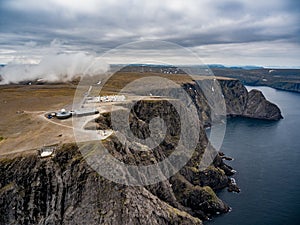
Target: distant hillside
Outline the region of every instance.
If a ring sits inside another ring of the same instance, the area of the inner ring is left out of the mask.
[[[257,86],[267,86],[272,87],[276,89],[283,90],[287,91],[300,92],[300,69],[266,69],[268,68],[260,69],[256,69],[250,70],[240,69],[218,68],[212,68],[213,73],[217,76],[229,77],[239,79],[242,83],[246,85]]]
[[[256,86],[268,86],[276,89],[283,90],[287,91],[300,92],[300,69],[279,69],[265,68],[257,66],[240,66],[227,67],[221,64],[212,64],[207,66],[211,69],[215,76],[227,77],[234,78],[240,80],[243,84],[247,85]],[[184,74],[187,68],[205,68],[205,65],[196,65],[187,67],[181,66],[183,67],[178,68],[174,66],[158,65],[141,65],[138,64],[134,65],[127,66],[120,70],[127,72],[138,72],[142,73],[147,72],[157,73],[174,74]]]
[[[210,64],[207,66],[211,69],[221,68],[228,69],[242,69],[247,70],[260,69],[264,69],[264,67],[260,66],[249,65],[243,66],[227,66],[220,64]]]

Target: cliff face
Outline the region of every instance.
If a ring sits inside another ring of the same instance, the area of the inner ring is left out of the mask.
[[[263,92],[261,92],[257,90],[251,90],[248,94],[248,99],[247,104],[243,113],[242,116],[247,117],[261,119],[274,120],[278,120],[283,118],[281,114],[280,109],[274,104],[266,100],[262,93]]]
[[[53,157],[42,159],[35,155],[6,159],[0,159],[0,224],[121,224],[202,224],[201,219],[207,219],[215,214],[224,213],[229,210],[229,206],[216,196],[214,191],[227,187],[232,187],[229,176],[233,175],[232,168],[223,162],[221,155],[217,154],[211,166],[204,170],[199,170],[199,165],[205,149],[209,144],[203,127],[209,123],[209,109],[203,95],[193,83],[183,86],[191,95],[199,113],[203,119],[200,129],[196,148],[190,160],[179,172],[161,182],[143,187],[136,187],[117,184],[102,177],[91,168],[82,156],[76,145],[66,144],[56,151]],[[122,162],[133,165],[149,165],[163,160],[171,154],[177,146],[180,130],[182,129],[179,118],[171,104],[162,100],[145,100],[137,103],[130,112],[129,121],[132,132],[141,139],[146,138],[151,134],[149,127],[150,120],[155,117],[163,118],[167,128],[165,137],[159,146],[152,151],[147,151],[147,147],[133,143],[121,144],[116,136],[110,136],[104,143],[110,154]],[[265,119],[277,119],[280,112],[278,108],[269,102],[257,91],[248,92],[238,81],[232,80],[220,81],[226,102],[228,115],[243,116]],[[97,126],[93,127],[87,126],[87,129],[104,129],[111,128],[111,113],[101,115],[95,121]],[[90,143],[87,148],[92,152],[95,143]]]
[[[75,145],[63,145],[52,158],[42,159],[35,155],[10,159],[1,159],[0,164],[0,224],[70,224],[74,223],[81,224],[202,224],[201,219],[207,219],[215,214],[228,212],[229,208],[224,202],[217,197],[214,191],[228,186],[230,182],[228,176],[232,174],[230,167],[225,165],[218,155],[210,167],[203,171],[198,169],[200,159],[208,142],[203,128],[201,128],[196,149],[192,157],[185,167],[169,179],[161,182],[143,187],[136,187],[117,184],[102,177],[90,168]],[[148,124],[150,119],[156,116],[161,116],[164,120],[168,127],[166,137],[162,143],[152,151],[146,151],[146,147],[139,145],[139,149],[134,148],[135,143],[126,143],[122,145],[114,135],[106,139],[104,143],[109,152],[117,159],[127,164],[136,165],[149,165],[163,160],[174,151],[178,141],[178,132],[181,128],[178,119],[174,119],[175,112],[171,105],[166,106],[165,101],[139,101],[130,115],[131,130],[142,139],[148,135]],[[95,121],[103,127],[110,127],[110,113],[101,116]],[[87,144],[90,151],[86,154],[92,154],[95,145],[93,142]],[[148,112],[151,107],[151,113],[143,113],[146,108]]]
[[[179,224],[202,224],[200,219],[214,214],[227,212],[230,208],[217,197],[211,187],[227,186],[228,178],[221,169],[213,166],[202,173],[202,182],[205,182],[205,186],[200,186],[199,181],[193,180],[198,172],[192,167],[186,167],[182,174],[189,172],[188,178],[194,181],[190,183],[183,175],[177,174],[169,180],[144,187],[134,187],[117,184],[101,177],[88,166],[75,145],[64,145],[52,158],[42,159],[35,155],[2,160],[0,162],[0,174],[1,178],[0,189],[0,224]],[[108,144],[113,145],[117,140],[110,140]],[[114,154],[122,152],[123,148]],[[130,158],[127,153],[126,158]],[[212,183],[211,180],[217,184]]]
[[[144,188],[140,187],[129,187],[116,184],[101,177],[87,165],[80,153],[75,145],[66,145],[59,150],[53,158],[41,159],[35,156],[5,160],[1,160],[0,167],[1,184],[0,193],[0,224],[201,224],[200,220],[183,211],[176,209],[163,201]]]
[[[234,116],[232,117],[238,116],[258,119],[271,120],[279,120],[283,118],[280,109],[274,104],[268,101],[260,91],[256,90],[251,90],[249,93],[239,80],[219,80],[226,104],[227,112],[228,116]]]

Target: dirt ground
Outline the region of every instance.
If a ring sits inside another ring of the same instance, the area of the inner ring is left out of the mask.
[[[0,155],[4,155],[28,151],[46,145],[69,142],[73,142],[74,140],[71,120],[70,119],[62,121],[56,120],[49,120],[43,115],[47,112],[52,111],[56,111],[62,108],[70,108],[73,101],[74,94],[76,86],[69,85],[8,85],[0,86],[0,138]]]
[[[31,154],[43,146],[66,143],[75,142],[72,124],[72,118],[61,120],[55,118],[49,119],[44,116],[50,112],[57,111],[63,108],[71,111],[76,86],[68,84],[69,85],[10,85],[0,86],[0,101],[1,105],[0,112],[0,157],[6,157],[23,154]],[[103,112],[112,111],[111,105],[115,103],[107,102],[105,103],[101,103],[101,107],[98,108],[101,113]],[[114,111],[121,107],[115,106]],[[91,121],[93,116],[89,116]]]

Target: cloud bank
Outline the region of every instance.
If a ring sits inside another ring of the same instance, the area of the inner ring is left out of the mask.
[[[94,0],[78,1],[66,0],[62,1],[56,0],[1,0],[0,9],[1,42],[0,57],[0,62],[7,63],[17,56],[24,55],[29,56],[34,60],[39,57],[39,53],[35,52],[30,56],[30,50],[48,44],[54,39],[63,40],[65,50],[102,53],[119,45],[133,41],[146,40],[161,40],[170,41],[188,48],[198,53],[206,63],[221,63],[238,64],[247,59],[249,63],[265,65],[276,64],[293,65],[297,64],[295,57],[299,59],[300,55],[300,37],[299,15],[300,9],[299,0],[274,0],[264,1],[242,0],[164,0],[153,0],[149,1],[143,0]],[[252,52],[256,53],[258,60],[251,56]],[[4,53],[12,50],[16,53]],[[239,50],[237,55],[232,54]],[[289,50],[290,55],[285,54]],[[265,47],[261,48],[265,42]],[[278,49],[274,53],[273,49]]]
[[[40,79],[50,82],[64,81],[69,81],[77,77],[77,76],[94,75],[108,71],[109,66],[96,58],[96,57],[82,53],[76,53],[68,54],[65,53],[61,54],[50,55],[44,56],[38,64],[18,64],[12,63],[5,66],[0,69],[0,74],[2,78],[1,84],[18,83],[22,81],[32,81]]]

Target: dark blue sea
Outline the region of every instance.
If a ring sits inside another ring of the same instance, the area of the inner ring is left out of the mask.
[[[241,190],[240,194],[230,193],[224,190],[218,193],[218,196],[232,207],[232,211],[230,213],[215,217],[212,221],[204,222],[208,225],[296,225],[300,224],[300,94],[289,92],[276,90],[268,87],[246,87],[249,89],[258,89],[262,91],[268,100],[272,101],[279,106],[285,119],[278,122],[271,122],[240,118],[228,120],[225,137],[221,151],[234,158],[234,161],[228,162],[237,172],[234,176]]]

